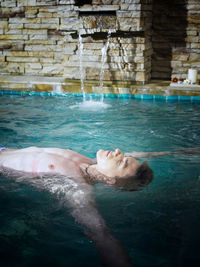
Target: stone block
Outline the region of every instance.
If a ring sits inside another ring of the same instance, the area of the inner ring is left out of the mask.
[[[8,27],[8,21],[0,21],[0,29],[7,29]]]
[[[37,15],[39,11],[37,7],[27,7],[25,13],[25,17],[28,18],[30,16],[36,16]]]
[[[35,89],[38,91],[44,92],[45,91],[52,91],[53,89],[53,85],[49,84],[34,84]]]
[[[104,44],[102,43],[85,43],[84,45],[84,49],[94,50],[98,50],[103,48]]]
[[[172,60],[175,61],[187,61],[189,57],[189,54],[176,54],[172,56]]]
[[[52,29],[58,29],[59,26],[54,24],[42,24],[36,23],[38,24],[24,24],[24,28],[27,29],[39,29],[37,30],[45,29],[49,29],[47,30]]]
[[[25,15],[25,8],[23,7],[19,7],[3,8],[3,7],[1,8],[0,17],[6,19],[4,18],[17,17],[24,17]]]
[[[0,63],[5,62],[5,56],[0,55]]]
[[[7,56],[6,59],[7,62],[32,62],[32,63],[40,61],[38,60],[40,59],[33,57],[19,57]]]
[[[41,22],[41,19],[39,18],[20,18],[14,17],[16,18],[9,18],[9,23],[19,24],[24,23],[24,24],[27,23],[32,24],[36,24]]]
[[[64,67],[60,64],[53,64],[55,65],[49,64],[43,64],[43,67],[41,71],[39,72],[42,74],[47,74],[62,75],[64,71]]]
[[[56,51],[58,52],[59,50],[60,52],[64,49],[63,48],[57,45],[25,45],[25,46],[24,50],[27,51],[43,51],[47,52]]]
[[[141,9],[141,4],[121,4],[121,10],[127,10],[140,11]]]
[[[14,51],[23,51],[24,49],[24,43],[15,43],[13,44],[12,45],[11,50]]]
[[[137,74],[136,75],[135,80],[139,82],[145,82],[146,80],[146,75],[144,71],[139,71],[135,73]]]
[[[80,71],[79,67],[71,67],[69,66],[64,68],[63,74],[66,79],[80,79]]]
[[[111,29],[116,28],[116,17],[114,16],[83,16],[85,17],[81,17],[81,22],[83,26],[83,28],[88,29],[102,29]]]
[[[78,8],[80,12],[81,11],[115,11],[119,10],[119,5],[97,5],[93,3],[92,7],[91,5],[85,5],[83,6]]]
[[[136,64],[135,70],[138,71],[144,71],[144,63],[140,63]]]
[[[3,34],[5,35],[0,35],[0,40],[28,40],[28,36],[24,35],[9,35]]]
[[[189,57],[189,61],[190,63],[193,62],[200,62],[200,54],[192,53],[191,53]]]
[[[61,18],[61,23],[59,29],[62,30],[78,30],[80,27],[80,21],[79,21],[75,18]]]
[[[134,62],[137,63],[144,63],[145,62],[145,58],[143,57],[136,56],[135,58],[134,56]]]
[[[59,23],[59,18],[41,18],[41,23],[44,24],[54,24],[58,25]]]
[[[8,63],[6,62],[0,62],[0,65],[1,73],[9,72],[7,70]]]
[[[110,56],[119,56],[120,54],[120,50],[118,49],[110,49],[107,51],[107,55]],[[127,55],[127,54],[126,53],[126,55]]]
[[[118,19],[119,29],[122,31],[137,31],[141,30],[140,25],[140,20],[136,18],[137,19],[133,18],[120,18]]]
[[[197,36],[187,36],[186,41],[192,43],[198,43],[199,41],[199,37]]]
[[[9,23],[9,29],[23,29],[23,23]]]
[[[36,30],[32,29],[23,29],[23,34],[26,35],[45,35],[46,37],[47,33],[47,29],[40,29]]]
[[[43,35],[39,34],[35,34],[33,35],[29,35],[30,41],[33,40],[47,40],[48,38],[47,34]]]
[[[38,6],[51,6],[55,5],[55,0],[53,1],[47,1],[43,0],[45,1],[40,1],[38,2],[37,0],[35,5]]]
[[[120,10],[116,12],[118,18],[140,18],[141,14],[142,14],[141,11],[122,11]]]
[[[34,69],[37,69],[38,70],[42,69],[42,67],[41,63],[25,63],[25,69],[27,73],[27,70],[32,69],[30,70]]]
[[[62,5],[66,5],[75,4],[75,0],[59,0],[58,4]]]
[[[141,0],[121,0],[121,3],[126,4],[140,4],[141,2]]]
[[[52,17],[55,18],[53,17],[57,18],[55,17],[62,18],[76,18],[78,21],[78,12],[74,11],[69,9],[70,10],[64,10],[63,8],[63,10],[56,12],[52,13]]]
[[[69,43],[67,44],[63,46],[62,45],[62,50],[64,54],[66,54],[71,53],[69,54],[73,53],[74,55],[75,50],[76,52],[78,48],[77,43],[72,44],[74,43]]]
[[[18,51],[22,51],[24,47],[24,46],[23,42],[19,41],[20,42],[16,41],[17,42],[10,40],[4,40],[0,42],[0,50],[7,50]]]
[[[101,62],[101,56],[93,55],[87,55],[83,54],[82,58],[82,62]],[[80,61],[80,57],[78,53],[77,55],[73,55],[67,56],[67,61],[78,61],[78,62]]]
[[[53,40],[27,40],[29,41],[25,41],[24,44],[27,45],[56,45],[56,42]]]
[[[192,16],[192,15],[187,17],[188,24],[189,23],[198,24],[200,24],[200,19],[199,14],[197,15]]]
[[[20,57],[25,57],[29,56],[28,52],[22,51],[11,51],[5,50],[4,52],[3,50],[3,55],[7,56]]]
[[[17,3],[17,4],[19,7],[22,6],[35,6],[36,4],[36,0],[18,0]]]
[[[10,35],[8,34],[13,35],[23,35],[22,32],[22,30],[20,29],[13,29],[11,30],[4,30],[4,32],[6,35]]]
[[[12,7],[16,7],[16,1],[12,0],[7,0],[1,3],[1,7],[12,8]]]
[[[137,52],[144,51],[146,47],[146,45],[144,44],[137,44],[136,49]]]
[[[52,13],[44,12],[39,12],[37,15],[37,17],[42,18],[52,18],[53,16],[53,14]]]
[[[24,63],[8,63],[5,69],[7,73],[8,72],[11,74],[24,74]]]
[[[191,43],[191,48],[194,49],[200,49],[200,42],[198,43]]]
[[[187,36],[197,36],[198,33],[197,30],[187,30]]]
[[[45,58],[48,57],[46,58],[51,57],[53,58],[55,53],[55,52],[44,51],[46,52],[44,53],[43,51],[39,52],[41,51],[36,51],[30,52],[32,51],[26,51],[25,53],[29,54],[28,55],[28,56],[33,57]]]
[[[174,69],[182,67],[182,61],[171,61],[171,67]]]
[[[40,63],[44,64],[42,63],[48,63],[53,65],[54,64],[60,63],[61,64],[62,63],[62,59],[48,58],[40,58]]]

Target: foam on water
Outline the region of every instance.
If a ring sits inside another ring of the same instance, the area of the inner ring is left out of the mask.
[[[71,109],[75,109],[76,108],[84,110],[97,110],[106,109],[112,106],[103,102],[99,101],[87,100],[89,101],[83,101],[85,102],[78,103],[75,105],[70,106]]]

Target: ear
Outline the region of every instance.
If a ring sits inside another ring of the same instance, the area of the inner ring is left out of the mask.
[[[116,183],[116,179],[114,178],[110,178],[106,180],[106,183],[112,185],[114,185]]]

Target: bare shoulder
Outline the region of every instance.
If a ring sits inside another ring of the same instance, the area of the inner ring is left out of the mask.
[[[1,151],[4,153],[14,153],[12,152],[17,153],[33,152],[39,152],[43,150],[43,148],[41,148],[32,146],[30,147],[19,149],[13,149],[9,148],[5,150]]]

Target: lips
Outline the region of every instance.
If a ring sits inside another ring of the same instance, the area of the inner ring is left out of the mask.
[[[108,156],[109,155],[111,151],[108,151],[106,155],[107,158]]]

